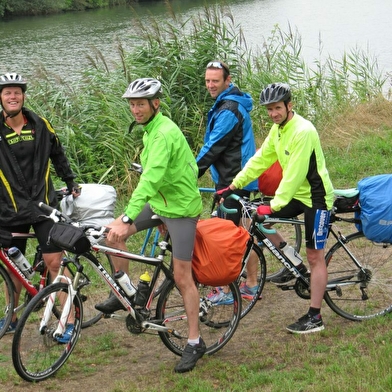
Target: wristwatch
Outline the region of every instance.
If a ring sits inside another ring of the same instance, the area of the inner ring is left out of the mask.
[[[129,225],[133,224],[133,220],[126,215],[123,215],[122,218],[122,222],[124,223],[131,224]]]

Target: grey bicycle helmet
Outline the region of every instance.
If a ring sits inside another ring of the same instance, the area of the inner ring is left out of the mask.
[[[9,87],[13,86],[13,87],[17,86],[21,88],[24,93],[27,89],[27,84],[25,80],[24,80],[22,76],[16,73],[7,73],[5,74],[0,76],[0,91],[5,87]]]
[[[158,80],[151,78],[141,78],[133,81],[128,87],[126,91],[121,98],[140,98],[153,99],[158,98],[162,96],[162,91],[161,84]]]
[[[291,100],[291,93],[289,85],[284,83],[274,83],[269,85],[260,93],[260,105],[267,105],[273,103],[280,102],[282,101],[286,103]]]

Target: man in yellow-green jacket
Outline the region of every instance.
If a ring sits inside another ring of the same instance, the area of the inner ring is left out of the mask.
[[[319,331],[325,329],[321,315],[321,305],[327,282],[327,272],[324,257],[324,250],[326,243],[330,213],[333,202],[333,187],[326,167],[325,160],[318,134],[312,123],[293,111],[290,87],[283,83],[275,83],[267,86],[260,94],[260,103],[266,107],[269,116],[274,123],[266,139],[261,147],[236,176],[229,187],[220,192],[223,199],[227,197],[236,189],[240,189],[258,177],[278,159],[283,171],[283,177],[273,199],[269,205],[259,206],[258,214],[288,218],[297,216],[304,213],[305,225],[306,253],[311,273],[311,301],[309,311],[295,323],[288,326],[288,330],[293,333],[306,333]],[[291,272],[285,268],[272,282],[278,284],[285,283],[293,278]],[[274,243],[280,245],[275,239]]]
[[[172,246],[174,279],[182,295],[188,322],[188,341],[180,361],[175,367],[175,371],[181,373],[192,370],[196,364],[197,360],[203,356],[206,350],[206,346],[199,333],[199,295],[192,274],[191,263],[197,222],[202,209],[202,203],[197,184],[198,172],[196,161],[184,135],[175,123],[160,112],[160,98],[162,94],[161,84],[157,79],[143,78],[134,81],[130,84],[123,97],[129,100],[130,109],[137,123],[142,125],[144,129],[143,143],[144,148],[141,154],[142,173],[138,185],[134,191],[123,214],[107,227],[111,228],[107,236],[108,246],[126,250],[125,242],[128,237],[139,231],[164,224],[170,234]],[[96,305],[96,308],[106,314],[124,309],[117,297],[113,296],[106,301]],[[113,257],[114,268],[128,273],[128,260]]]

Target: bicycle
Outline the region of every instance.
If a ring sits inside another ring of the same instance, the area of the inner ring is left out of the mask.
[[[353,321],[361,321],[390,313],[392,309],[392,244],[381,243],[375,243],[367,239],[362,232],[357,230],[348,235],[341,234],[344,227],[338,228],[336,222],[351,226],[360,224],[360,220],[356,216],[348,218],[345,210],[341,212],[334,206],[331,216],[328,229],[328,237],[333,237],[336,241],[328,250],[325,257],[328,273],[328,281],[324,297],[325,302],[336,314]],[[242,199],[235,195],[230,195],[234,198],[238,199],[244,209],[249,209],[251,218],[248,232],[263,244],[263,249],[271,254],[286,268],[290,270],[295,279],[294,283],[290,283],[279,286],[282,290],[294,290],[299,297],[306,299],[310,299],[310,273],[301,274],[292,262],[267,237],[268,233],[275,233],[274,229],[266,229],[263,225],[269,222],[273,219],[256,213],[257,205],[248,200]],[[283,224],[297,225],[304,226],[304,221],[296,219],[273,218],[274,220]],[[348,194],[352,195],[355,190],[344,190],[340,192],[343,197]],[[340,193],[335,190],[335,195]]]
[[[32,259],[32,268],[35,273],[29,280],[18,266],[8,255],[8,244],[4,243],[0,245],[0,284],[4,294],[0,295],[0,319],[5,319],[0,332],[0,338],[6,334],[12,319],[13,313],[20,313],[27,305],[31,300],[36,295],[47,286],[51,278],[43,260],[41,248],[37,245]],[[91,270],[86,269],[83,276],[83,300],[86,311],[82,323],[83,328],[89,327],[98,321],[103,315],[93,307],[98,302],[107,298],[109,293],[104,294],[101,287],[92,282],[89,276],[92,276]],[[15,297],[14,299],[15,286],[10,276],[16,277],[26,291],[23,300],[21,298],[19,306],[15,307]],[[12,233],[9,238],[32,240],[36,238],[35,233]],[[110,259],[101,262],[113,273],[113,268]],[[73,276],[76,272],[69,268],[70,275]],[[64,254],[65,259],[70,255]],[[30,259],[30,254],[26,256]]]
[[[27,381],[42,381],[56,373],[65,363],[76,346],[79,337],[84,304],[80,296],[80,276],[86,263],[90,265],[126,308],[125,316],[116,314],[108,315],[109,318],[124,320],[127,330],[133,334],[156,332],[166,347],[176,355],[181,355],[187,343],[187,319],[181,295],[175,284],[172,272],[164,262],[167,252],[167,241],[160,241],[160,254],[155,258],[107,247],[101,243],[105,237],[105,228],[82,227],[84,232],[90,243],[83,254],[84,261],[80,262],[81,256],[77,255],[73,258],[64,262],[67,266],[70,263],[76,266],[76,273],[73,279],[60,275],[47,287],[32,299],[19,320],[12,344],[12,357],[14,366],[18,374]],[[241,311],[241,305],[239,289],[236,283],[231,283],[230,287],[234,300],[232,304],[216,306],[206,297],[213,287],[197,284],[200,297],[199,319],[200,333],[207,346],[206,354],[213,354],[227,344],[233,335],[238,325]],[[124,258],[132,262],[153,268],[151,282],[142,304],[136,306],[135,301],[137,295],[129,298],[121,287],[95,256],[100,253]],[[57,344],[54,338],[61,335],[65,329],[70,311],[74,317],[74,326],[70,341],[65,345]],[[69,223],[70,228],[77,229],[62,213],[41,203],[41,207],[53,219]],[[155,286],[159,281],[161,273],[165,276],[166,282],[160,295],[156,297],[154,291]],[[65,306],[61,308],[59,296],[66,297]],[[155,298],[157,302],[154,316],[152,304]]]

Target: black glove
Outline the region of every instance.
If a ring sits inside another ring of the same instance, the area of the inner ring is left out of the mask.
[[[73,194],[71,193],[74,192],[78,194],[81,192],[81,187],[77,183],[73,181],[69,181],[68,183],[67,181],[67,190],[69,194]]]
[[[215,200],[217,200],[219,202],[221,198],[225,199],[235,192],[229,187],[227,187],[217,191],[215,194]]]

